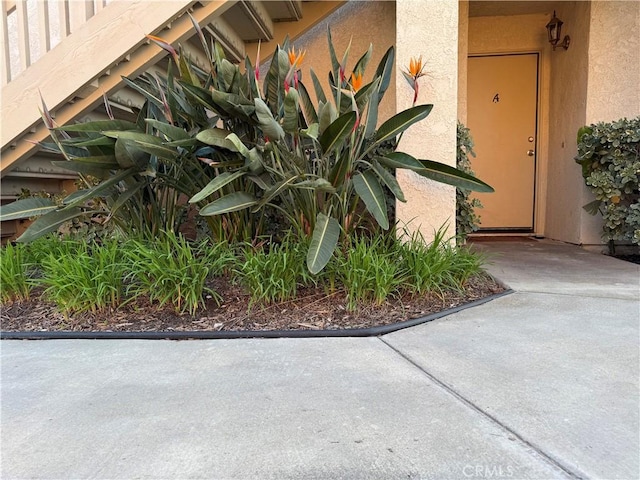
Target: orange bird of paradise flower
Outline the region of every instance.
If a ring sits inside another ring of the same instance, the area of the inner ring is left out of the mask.
[[[414,91],[414,97],[413,101],[414,105],[417,100],[418,94],[419,89],[417,80],[421,77],[425,75],[424,70],[425,66],[422,62],[422,55],[418,58],[412,57],[409,66],[408,71],[402,71],[402,73],[409,84]]]
[[[362,73],[358,71],[357,75],[356,73],[352,73],[351,76],[351,86],[354,91],[354,92],[358,92],[361,87],[363,82]]]
[[[288,51],[288,55],[289,61],[291,66],[299,67],[303,60],[306,53],[306,51],[299,51],[296,53],[295,47],[292,46],[290,50]]]

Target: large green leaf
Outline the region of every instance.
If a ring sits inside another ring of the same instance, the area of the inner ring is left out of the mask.
[[[318,105],[318,117],[319,121],[318,130],[319,134],[321,134],[326,130],[328,126],[336,120],[338,115],[335,106],[330,102],[326,103],[321,101]]]
[[[283,179],[267,189],[264,193],[260,201],[253,210],[254,213],[260,210],[264,206],[288,187],[292,183],[300,177],[298,176],[291,176],[291,177]]]
[[[259,98],[255,98],[254,100],[257,117],[261,128],[266,136],[268,136],[271,140],[276,141],[284,138],[285,134],[281,126],[274,118],[268,106]]]
[[[257,199],[251,195],[245,192],[235,192],[222,197],[207,205],[200,210],[200,215],[205,216],[210,216],[233,212],[236,211],[251,207],[257,203]]]
[[[322,102],[326,104],[327,103],[327,99],[319,79],[313,70],[314,69],[310,69],[310,73],[314,87],[314,88],[318,102]]]
[[[233,142],[229,141],[227,138],[232,132],[224,129],[218,128],[213,128],[211,129],[203,130],[196,135],[197,140],[209,145],[215,146],[236,152],[239,152]]]
[[[373,160],[372,165],[373,169],[378,176],[383,182],[391,191],[398,200],[402,202],[406,202],[403,192],[401,188],[394,175],[390,172],[376,160]]]
[[[338,222],[335,218],[319,213],[316,220],[316,224],[313,232],[310,246],[307,255],[307,267],[312,274],[317,274],[326,266],[334,252],[337,245],[340,233],[340,226]]]
[[[121,169],[120,168],[119,164],[95,164],[87,163],[71,160],[66,160],[62,161],[51,161],[52,165],[71,171],[93,176],[100,179],[107,178],[110,174],[111,170]],[[107,166],[112,165],[114,166]]]
[[[192,197],[189,201],[189,203],[196,203],[204,199],[221,188],[246,174],[245,171],[238,171],[233,173],[229,172],[224,172],[216,177],[212,180],[199,192]]]
[[[428,116],[434,106],[430,104],[428,105],[421,105],[410,108],[395,115],[380,126],[375,136],[375,144],[379,144],[395,137],[406,130],[410,126]]]
[[[436,181],[454,186],[458,188],[480,192],[494,192],[494,189],[489,185],[475,177],[459,170],[451,166],[430,160],[419,160],[423,168],[415,171],[422,176]]]
[[[86,214],[91,212],[85,212],[79,208],[72,209],[67,209],[52,211],[34,221],[29,227],[16,241],[27,243],[56,230],[64,223],[82,215]]]
[[[298,92],[300,97],[301,103],[308,126],[315,123],[317,124],[318,120],[317,112],[305,86],[304,86],[302,82],[299,82],[298,87]]]
[[[4,221],[29,218],[42,215],[58,208],[52,200],[45,198],[39,198],[35,197],[31,198],[22,199],[0,207],[0,221]]]
[[[378,66],[374,77],[380,77],[381,81],[380,86],[378,92],[378,102],[383,98],[384,94],[389,86],[392,72],[395,61],[395,51],[392,45],[387,51],[381,60]]]
[[[94,132],[115,131],[113,130],[124,131],[137,130],[137,125],[131,122],[119,120],[99,120],[101,121],[96,121],[56,127],[55,130],[60,130],[68,132]]]
[[[389,228],[389,224],[386,209],[386,204],[385,195],[383,190],[375,175],[370,169],[364,172],[356,175],[352,178],[354,189],[363,201],[368,210],[374,217],[380,226],[385,230]]]
[[[169,140],[172,141],[186,140],[191,138],[189,134],[183,129],[170,124],[153,119],[146,118],[145,122],[153,127],[165,135],[166,135]]]
[[[357,116],[356,112],[349,112],[339,117],[324,130],[321,135],[319,141],[323,150],[324,155],[327,155],[335,149],[343,144],[344,140],[350,135],[353,130],[357,120]]]
[[[299,96],[297,90],[294,88],[290,88],[288,92],[285,94],[284,107],[283,129],[287,132],[293,133],[297,132],[299,115]]]
[[[414,170],[419,170],[423,168],[423,165],[416,159],[414,157],[403,152],[393,152],[387,154],[383,157],[376,157],[376,161],[377,160],[384,165],[393,168],[402,168]]]
[[[110,178],[91,188],[77,191],[66,197],[63,201],[63,203],[68,206],[64,209],[69,209],[72,207],[79,206],[87,200],[98,197],[104,196],[106,191],[108,193],[110,189],[135,172],[135,169],[128,169],[122,171]]]
[[[370,59],[372,54],[373,49],[373,45],[371,43],[368,49],[361,57],[356,63],[353,70],[357,75],[358,73],[363,74]]]

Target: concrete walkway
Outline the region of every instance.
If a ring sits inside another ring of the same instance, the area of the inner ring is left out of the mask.
[[[541,479],[572,478],[639,479],[639,373],[640,273],[639,266],[551,242],[524,241],[481,244],[494,257],[490,271],[517,292],[425,325],[377,338],[175,341],[1,341],[1,478],[54,478],[369,479],[454,479],[477,478]]]

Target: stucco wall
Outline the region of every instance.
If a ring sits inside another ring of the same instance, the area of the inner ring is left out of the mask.
[[[629,118],[640,115],[640,2],[632,1],[596,1],[591,4],[589,48],[589,83],[588,87],[589,91],[585,118],[588,123],[616,120],[625,116]]]
[[[398,0],[396,7],[396,19],[398,27],[396,32],[397,64],[406,69],[412,57],[422,56],[425,63],[427,75],[420,79],[420,93],[417,104],[435,104],[431,114],[424,120],[412,126],[403,137],[399,149],[418,158],[433,160],[455,166],[458,74],[458,2],[438,0]],[[455,188],[432,182],[409,171],[399,170],[396,175],[405,193],[407,203],[397,202],[396,214],[399,221],[407,223],[408,232],[420,230],[427,240],[432,238],[433,232],[445,224],[449,225],[448,235],[455,235]],[[396,94],[397,107],[400,111],[412,107],[413,92],[403,77],[400,69],[396,68],[397,89]]]
[[[327,41],[327,29],[330,25],[335,50],[339,60],[352,40],[347,68],[347,75],[361,56],[373,43],[373,52],[364,79],[364,85],[371,80],[379,62],[389,47],[395,45],[395,2],[387,1],[366,2],[352,0],[346,4],[294,41],[295,47],[307,51],[301,68],[304,82],[314,102],[316,101],[315,93],[309,72],[311,67],[323,84],[324,93],[329,97],[328,72],[332,70]],[[395,114],[395,80],[392,76],[391,83],[379,108],[379,123]]]
[[[458,120],[465,124],[467,119],[467,65],[469,34],[469,4],[468,0],[460,0],[459,5],[458,43]]]
[[[542,14],[530,14],[526,15],[473,17],[469,18],[468,35],[468,55],[492,54],[525,53],[535,52],[540,53],[539,78],[538,126],[536,165],[536,187],[535,220],[534,229],[536,234],[544,234],[546,221],[547,174],[549,131],[549,121],[550,49],[546,36],[546,31],[544,27],[549,20],[549,16]]]
[[[582,222],[594,220],[585,216],[582,207],[585,203],[585,188],[579,167],[573,159],[577,153],[576,132],[585,122],[588,81],[588,66],[590,2],[563,2],[557,5],[556,15],[564,22],[563,35],[568,34],[572,38],[569,50],[557,49],[551,53],[551,69],[550,126],[548,194],[546,235],[551,238],[577,244],[581,243]]]

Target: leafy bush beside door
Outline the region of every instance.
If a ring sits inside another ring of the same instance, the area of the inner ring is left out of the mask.
[[[622,241],[640,245],[640,116],[630,120],[626,118],[607,123],[602,122],[581,128],[578,133],[578,154],[575,159],[582,167],[582,173],[586,184],[597,199],[583,207],[592,215],[602,213],[604,220],[602,239],[607,242]]]

